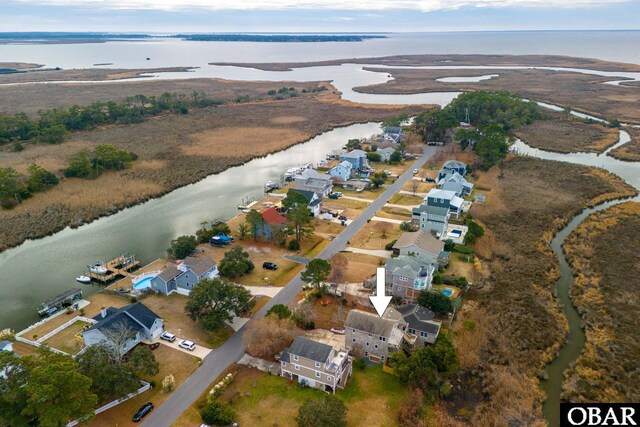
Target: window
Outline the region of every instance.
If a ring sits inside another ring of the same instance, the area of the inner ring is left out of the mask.
[[[355,333],[356,331],[356,329],[352,328],[352,332]]]
[[[385,342],[386,340],[386,338],[382,336],[380,337],[380,341],[381,341]]]
[[[420,334],[420,336],[425,338],[428,337],[428,333],[421,331]]]
[[[352,342],[355,343],[356,341],[355,337],[354,339],[353,337]]]
[[[376,343],[374,346],[375,349],[378,349],[378,345]]]
[[[317,361],[315,363],[315,367],[320,367],[321,365],[321,363]]]
[[[381,357],[381,361],[383,361],[384,363],[385,357],[383,354]]]
[[[295,370],[298,370],[299,372],[300,368],[299,365],[294,365]]]
[[[368,343],[367,341],[366,346],[369,347],[369,342]]]
[[[327,376],[326,379],[327,377],[327,381],[331,381],[331,382],[333,381],[333,377],[331,376]]]
[[[367,335],[370,337],[372,337],[372,334],[370,333]]]
[[[318,379],[319,378],[321,377],[321,373],[317,371],[316,370],[315,375]]]
[[[293,355],[293,360],[298,361],[299,360],[298,355]]]
[[[416,333],[415,329],[411,328],[408,329],[409,333],[414,334]]]
[[[368,358],[368,353],[366,350],[364,354],[366,358],[367,356]]]
[[[288,366],[287,365],[287,362],[284,362],[283,360],[282,365],[284,367]]]

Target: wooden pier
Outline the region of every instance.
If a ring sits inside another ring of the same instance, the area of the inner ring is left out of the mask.
[[[102,283],[106,283],[121,277],[125,277],[129,276],[130,272],[140,267],[141,265],[140,261],[136,260],[134,254],[124,254],[105,263],[103,266],[107,268],[108,272],[103,275],[89,271],[88,275],[91,279]]]

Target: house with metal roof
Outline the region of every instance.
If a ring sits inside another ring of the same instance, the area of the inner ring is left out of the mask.
[[[385,265],[385,294],[400,298],[405,302],[412,303],[416,301],[421,291],[431,289],[435,265],[430,262],[424,261],[414,256],[401,255],[396,258],[392,258],[388,259]]]
[[[440,258],[441,254],[444,250],[444,242],[437,239],[429,232],[423,231],[415,232],[404,232],[395,242],[392,249],[394,255],[414,256],[424,262],[440,265]]]
[[[281,369],[281,376],[298,382],[303,385],[324,391],[334,393],[340,388],[344,388],[352,374],[352,358],[347,350],[342,350],[326,344],[318,342],[302,336],[297,336],[290,347],[284,350],[280,359]]]
[[[449,173],[439,180],[437,184],[437,187],[444,190],[454,191],[458,197],[463,198],[466,196],[470,195],[473,190],[473,184],[469,183],[464,177],[457,172],[452,172],[454,173]]]
[[[204,279],[213,279],[219,276],[217,266],[214,260],[207,256],[201,256],[197,257],[191,256],[186,258],[177,266],[171,266],[152,279],[150,283],[153,290],[166,295],[177,293],[184,295],[189,295],[195,285]]]
[[[366,152],[359,149],[355,149],[351,151],[340,155],[339,158],[341,162],[346,161],[352,164],[353,169],[356,171],[366,169],[367,165]]]
[[[461,161],[455,160],[450,160],[445,162],[438,175],[437,181],[441,180],[445,175],[456,172],[460,174],[463,178],[466,174],[467,169],[467,165]]]
[[[344,323],[345,333],[345,345],[348,350],[357,357],[364,357],[374,362],[381,363],[386,363],[390,354],[400,349],[403,341],[403,332],[406,325],[400,313],[392,307],[388,307],[380,318],[376,313],[371,313],[356,309],[350,310]]]
[[[438,237],[442,236],[447,229],[449,221],[450,215],[449,209],[445,207],[430,206],[423,204],[413,209],[412,216],[413,221],[418,224],[420,230],[429,233],[434,233]]]
[[[410,352],[419,347],[429,344],[433,344],[439,334],[441,326],[441,322],[434,319],[435,313],[426,308],[416,304],[406,305],[401,306],[397,309],[401,314],[406,324],[404,339],[404,348]]]
[[[448,209],[451,216],[458,217],[463,211],[462,207],[464,200],[457,195],[455,191],[434,188],[428,192],[424,199],[424,204],[430,207],[443,207]]]
[[[94,317],[95,323],[90,327],[82,332],[82,337],[86,346],[101,344],[116,347],[121,356],[127,353],[143,340],[152,340],[160,335],[164,331],[163,319],[139,301],[121,308],[102,308],[99,314]]]
[[[294,187],[295,189],[300,190],[312,191],[316,193],[321,197],[326,197],[332,190],[333,183],[331,175],[322,174],[313,169],[306,169],[301,173],[293,178],[295,182]]]

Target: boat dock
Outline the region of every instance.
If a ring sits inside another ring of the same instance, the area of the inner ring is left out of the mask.
[[[107,273],[102,275],[91,271],[89,271],[87,275],[92,279],[102,283],[106,283],[120,277],[128,277],[131,271],[140,267],[141,265],[140,261],[135,259],[135,255],[126,253],[103,264],[103,266],[107,269]]]

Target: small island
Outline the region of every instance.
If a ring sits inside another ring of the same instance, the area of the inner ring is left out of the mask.
[[[172,37],[188,41],[211,41],[234,42],[270,42],[274,43],[295,42],[303,43],[316,42],[360,42],[368,39],[387,38],[383,35],[337,34],[179,34]]]

